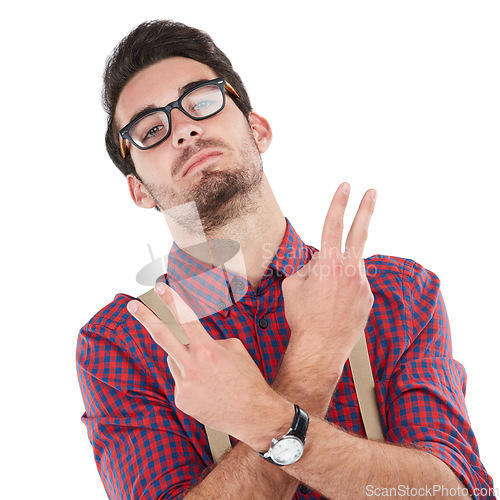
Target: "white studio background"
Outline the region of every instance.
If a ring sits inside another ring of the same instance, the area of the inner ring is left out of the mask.
[[[468,372],[467,404],[483,461],[494,480],[500,477],[498,402],[500,330],[498,323],[500,270],[497,262],[499,202],[497,181],[500,162],[500,5],[495,1],[442,1],[270,2],[138,2],[129,1],[90,3],[24,1],[3,14],[2,45],[2,163],[3,287],[2,413],[4,464],[0,493],[1,498],[106,499],[83,424],[79,421],[84,409],[75,371],[75,347],[79,328],[119,292],[138,294],[147,289],[135,282],[136,272],[150,261],[148,243],[157,257],[168,252],[172,242],[163,218],[158,212],[138,209],[131,201],[125,180],[107,157],[103,144],[105,117],[100,104],[101,77],[105,59],[116,43],[141,21],[168,17],[206,30],[230,58],[248,88],[255,110],[270,120],[275,141],[264,157],[264,168],[283,211],[306,242],[318,246],[325,213],[337,185],[348,180],[353,188],[345,226],[349,227],[364,190],[375,186],[379,195],[365,256],[380,253],[411,258],[439,275],[452,329],[454,354]]]

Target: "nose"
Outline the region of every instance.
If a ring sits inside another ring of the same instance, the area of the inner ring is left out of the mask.
[[[176,148],[184,148],[202,135],[203,131],[200,122],[193,120],[177,109],[174,109],[171,113],[171,137],[172,145]]]

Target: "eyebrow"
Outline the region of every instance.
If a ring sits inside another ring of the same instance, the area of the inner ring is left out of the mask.
[[[206,79],[202,79],[195,81],[191,82],[187,84],[182,87],[178,88],[178,93],[179,97],[191,90],[197,86],[203,83],[205,83],[212,80],[213,79],[209,79],[205,78]]]
[[[133,115],[132,117],[127,123],[124,127],[135,120],[137,118],[144,113],[150,111],[155,110],[153,109],[158,109],[156,105],[150,104],[149,104]]]
[[[191,82],[183,86],[178,88],[178,98],[191,90],[197,86],[203,83],[210,81],[211,80],[206,78]],[[153,104],[149,104],[134,114],[127,123],[124,127],[145,113],[157,109],[161,109]]]

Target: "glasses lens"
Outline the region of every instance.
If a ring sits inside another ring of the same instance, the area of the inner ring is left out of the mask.
[[[183,109],[193,118],[205,118],[218,112],[223,108],[224,100],[223,91],[216,85],[207,85],[194,90],[185,96],[180,103]]]
[[[145,148],[153,146],[159,142],[168,134],[169,126],[167,115],[161,111],[156,111],[143,117],[130,129],[129,133],[134,143]]]

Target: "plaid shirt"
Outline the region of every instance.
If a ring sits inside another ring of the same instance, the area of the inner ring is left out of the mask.
[[[203,425],[176,408],[174,400],[174,384],[167,365],[167,355],[152,339],[146,329],[127,312],[126,305],[132,296],[118,293],[113,301],[96,314],[80,331],[77,346],[77,371],[85,408],[82,420],[86,426],[97,466],[108,496],[112,499],[136,499],[179,498],[191,487],[203,478],[212,464],[212,458]],[[436,276],[412,260],[376,255],[365,260],[367,274],[375,299],[365,332],[386,442],[411,444],[438,457],[450,467],[469,490],[474,499],[494,498],[493,493],[485,494],[484,490],[494,486],[480,460],[477,443],[471,427],[464,400],[466,376],[463,366],[452,358],[448,319]],[[160,278],[175,288],[197,313],[204,327],[216,339],[239,337],[269,383],[273,380],[291,334],[285,317],[281,282],[308,262],[316,249],[303,243],[287,219],[287,228],[282,243],[255,292],[247,280],[220,267],[213,267],[191,257],[174,244],[170,253],[168,273]],[[348,360],[329,407],[328,420],[350,432],[365,435]],[[319,494],[303,486],[297,490],[295,499],[322,498]]]

